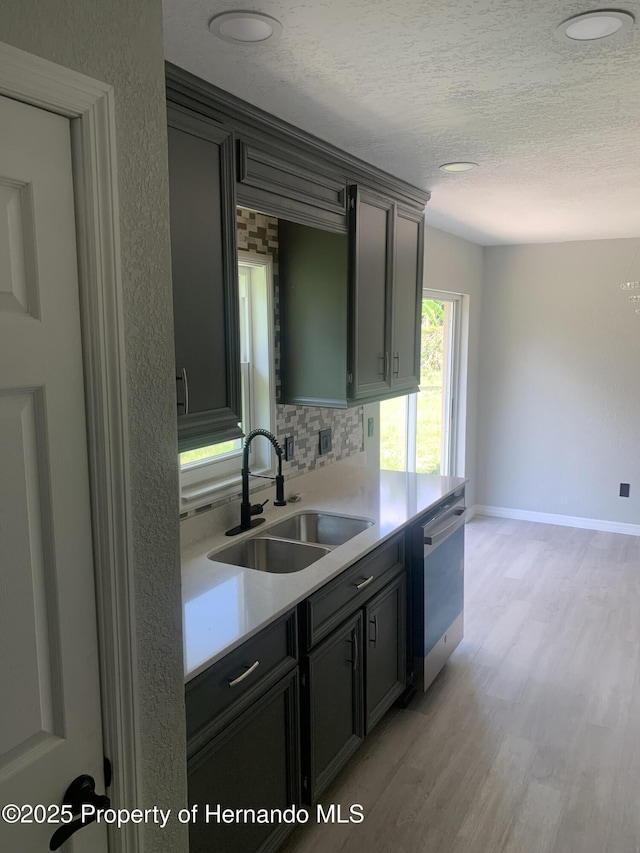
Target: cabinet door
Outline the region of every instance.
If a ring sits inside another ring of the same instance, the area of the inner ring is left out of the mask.
[[[390,331],[387,320],[391,314],[392,249],[393,241],[393,203],[387,199],[355,186],[350,186],[350,265],[351,333],[349,367],[352,377],[350,397],[356,401],[388,395],[390,390],[391,355],[389,348]]]
[[[303,684],[303,706],[306,717],[305,728],[308,739],[305,743],[303,793],[307,802],[313,802],[361,743],[364,736],[362,628],[362,616],[360,612],[338,629],[309,654]]]
[[[205,822],[205,807],[219,804],[221,809],[284,809],[299,802],[298,697],[298,670],[280,682],[225,728],[188,762],[188,791],[189,805],[199,804],[198,819],[189,825],[189,853],[232,853],[276,850],[292,828],[291,824],[247,822],[224,823],[213,818]]]
[[[420,375],[420,342],[424,239],[424,214],[397,206],[396,210],[394,242],[393,329],[392,341],[391,384],[393,389],[405,393],[411,393],[418,390]]]
[[[177,107],[169,107],[168,120],[171,243],[176,371],[178,386],[178,426],[180,451],[190,449],[243,435],[238,425],[241,414],[237,264],[232,134]]]
[[[366,634],[365,649],[366,666],[365,671],[366,697],[366,729],[368,733],[403,691],[406,685],[406,620],[407,608],[406,577],[404,572],[365,606],[365,630]]]

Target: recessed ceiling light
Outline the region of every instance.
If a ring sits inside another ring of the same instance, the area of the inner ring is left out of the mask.
[[[634,16],[627,11],[606,9],[579,14],[564,21],[556,30],[556,37],[563,41],[567,40],[573,42],[595,41],[616,35],[630,28],[635,22]]]
[[[236,44],[259,44],[269,41],[273,41],[279,37],[282,31],[282,26],[277,20],[265,14],[259,12],[237,11],[232,11],[217,15],[209,21],[209,28],[215,35],[224,40]]]
[[[449,172],[465,172],[470,170],[478,166],[478,163],[468,162],[453,162],[449,163],[446,163],[438,167],[442,170]]]

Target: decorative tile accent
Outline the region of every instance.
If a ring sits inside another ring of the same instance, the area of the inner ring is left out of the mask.
[[[294,459],[290,462],[284,462],[283,469],[292,477],[329,464],[360,452],[364,449],[363,407],[344,410],[286,405],[277,405],[277,433],[283,444],[285,436],[294,435]],[[332,429],[332,450],[323,456],[319,456],[319,431],[327,428]]]

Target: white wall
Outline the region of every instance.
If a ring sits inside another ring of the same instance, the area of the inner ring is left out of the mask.
[[[461,398],[459,402],[460,425],[458,474],[469,477],[470,481],[467,487],[467,504],[471,506],[477,503],[477,463],[476,440],[478,429],[478,369],[479,363],[481,307],[483,296],[483,247],[446,232],[427,226],[425,236],[425,260],[424,287],[431,289],[466,295],[463,307],[463,341],[466,345],[461,355]]]
[[[124,301],[133,537],[139,685],[143,802],[121,804],[130,807],[159,805],[175,810],[186,802],[184,712],[177,488],[174,358],[168,222],[168,184],[161,0],[2,0],[0,40],[114,86],[115,100]],[[172,820],[165,830],[144,826],[145,850],[178,852],[187,850],[187,828]]]
[[[482,324],[478,451],[478,504],[634,524],[640,523],[640,319],[618,285],[630,275],[640,278],[640,256],[630,270],[640,240],[608,240],[587,242],[486,248]],[[619,482],[631,483],[631,498],[618,497]]]

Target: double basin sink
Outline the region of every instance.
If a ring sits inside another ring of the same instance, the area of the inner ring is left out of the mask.
[[[259,534],[208,555],[210,559],[214,561],[271,573],[290,573],[300,571],[327,554],[334,548],[351,539],[375,523],[367,519],[322,512],[304,511],[274,524]]]

